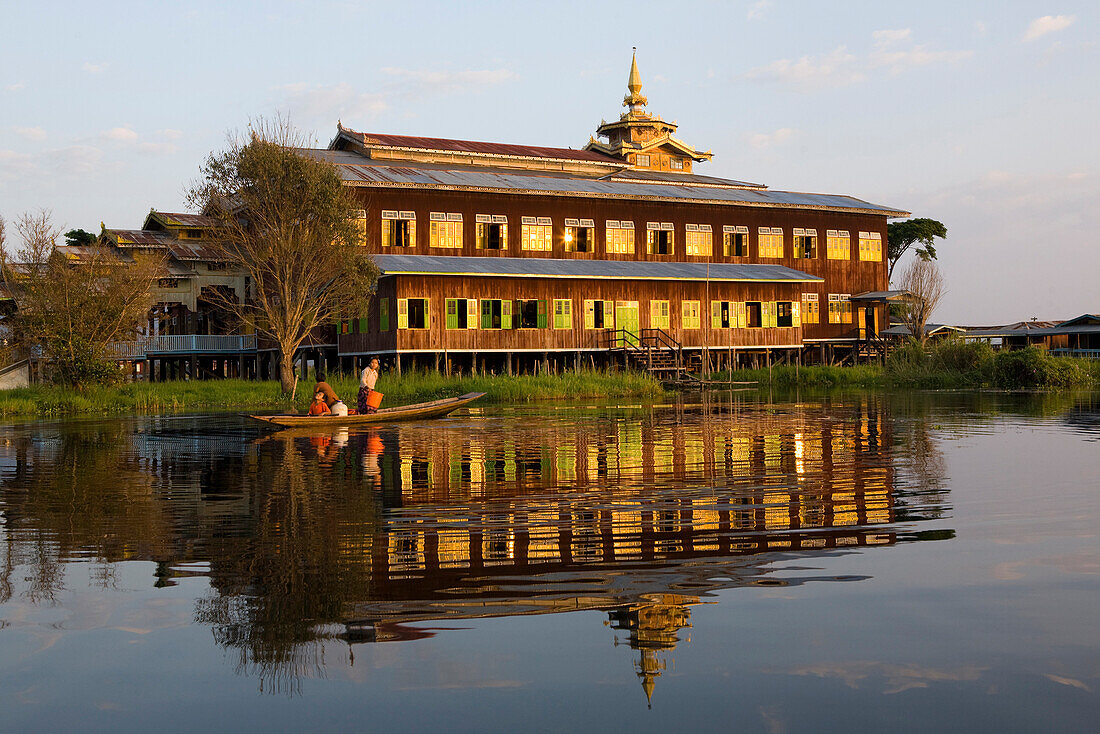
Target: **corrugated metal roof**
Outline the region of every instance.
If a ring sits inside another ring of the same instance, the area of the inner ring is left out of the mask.
[[[343,127],[340,131],[368,147],[374,146],[464,153],[532,158],[545,158],[603,163],[614,165],[623,165],[622,161],[604,154],[585,150],[451,139],[357,132]]]
[[[908,291],[902,290],[897,290],[893,291],[876,291],[860,293],[851,297],[851,301],[871,301],[880,302],[894,300],[901,300],[910,295]]]
[[[967,337],[984,338],[1025,336],[1026,337],[1043,337],[1076,334],[1091,334],[1100,333],[1100,324],[1096,325],[1062,326],[1022,329],[1000,328],[973,330],[965,332]]]
[[[170,233],[157,231],[135,230],[107,229],[107,234],[115,240],[120,247],[154,247],[163,248],[176,239]]]
[[[357,162],[343,156],[335,161],[342,179],[350,185],[483,190],[520,191],[553,195],[574,195],[629,199],[641,199],[818,209],[862,212],[893,216],[908,216],[908,212],[867,202],[850,196],[693,185],[679,185],[606,180],[564,176],[538,175],[525,172],[488,172],[474,167],[430,169],[381,162],[359,157]]]
[[[633,169],[628,169],[603,176],[604,180],[646,181],[679,185],[692,184],[707,186],[717,186],[743,188],[766,189],[767,185],[695,174]]]
[[[702,263],[622,261],[509,257],[482,257],[376,254],[372,258],[384,275],[405,274],[445,274],[492,277],[546,277],[612,279],[722,281],[812,282],[822,282],[822,278],[779,265],[714,263]]]
[[[156,212],[154,213],[164,218],[168,223],[186,227],[216,227],[219,221],[214,218],[206,215],[185,213]]]

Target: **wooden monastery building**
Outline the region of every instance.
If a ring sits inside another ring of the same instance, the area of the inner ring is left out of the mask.
[[[458,365],[511,369],[515,360],[565,365],[599,363],[615,347],[653,364],[653,351],[698,366],[706,354],[714,365],[758,359],[777,351],[829,359],[853,352],[884,328],[888,282],[885,249],[887,219],[908,213],[848,196],[777,191],[760,184],[699,175],[693,168],[712,157],[677,138],[677,125],[647,112],[636,62],[632,62],[621,118],[601,124],[582,150],[355,132],[341,125],[327,149],[304,152],[333,163],[359,203],[365,241],[382,273],[377,295],[361,318],[340,325],[339,355],[392,357],[425,366]]]

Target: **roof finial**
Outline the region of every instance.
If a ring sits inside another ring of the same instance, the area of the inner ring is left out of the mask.
[[[623,105],[629,108],[631,112],[637,112],[647,104],[647,99],[640,94],[642,85],[636,62],[636,47],[633,47],[632,61],[630,72],[628,79],[628,94],[624,99]]]

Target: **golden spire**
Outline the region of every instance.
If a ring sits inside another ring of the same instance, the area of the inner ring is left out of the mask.
[[[631,112],[638,111],[636,108],[644,107],[647,103],[647,99],[641,93],[642,84],[636,62],[636,47],[634,47],[632,57],[631,67],[628,79],[628,89],[629,93],[624,98],[623,106],[629,107]]]

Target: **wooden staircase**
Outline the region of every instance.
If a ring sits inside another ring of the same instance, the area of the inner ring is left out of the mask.
[[[663,380],[674,381],[680,380],[688,370],[684,357],[682,344],[662,329],[642,329],[636,334],[626,329],[609,329],[604,332],[604,346],[614,355],[621,357],[625,366],[629,366],[646,371]]]

